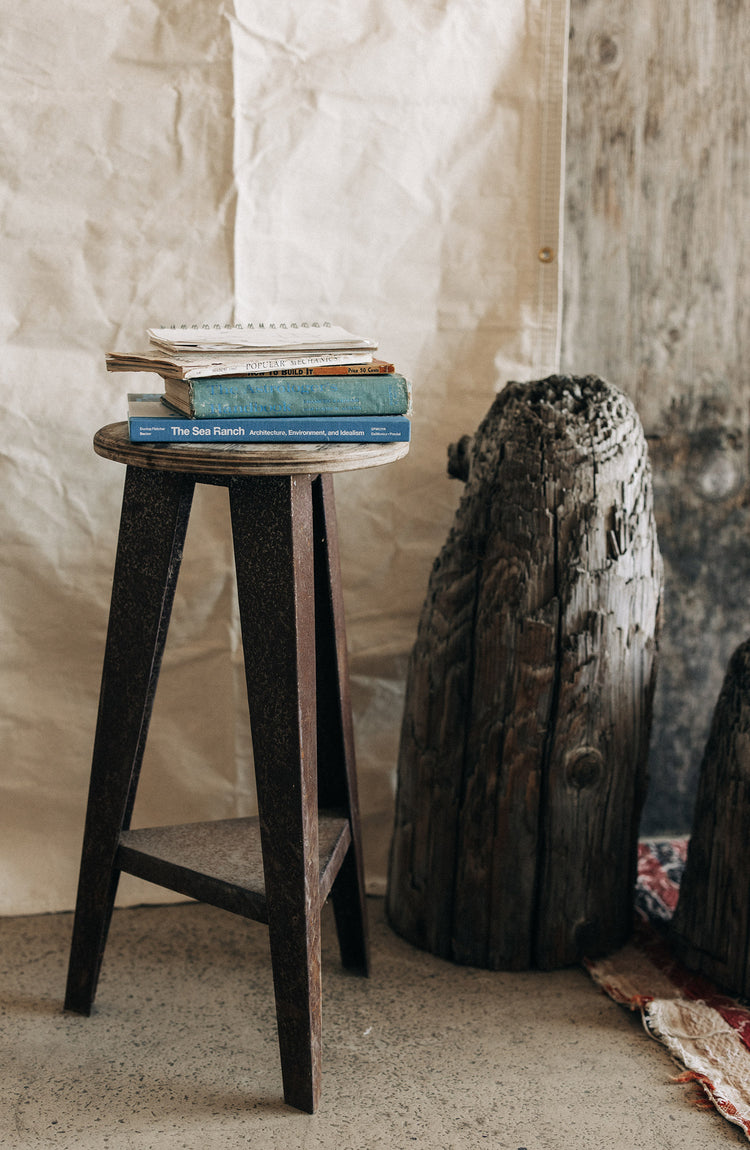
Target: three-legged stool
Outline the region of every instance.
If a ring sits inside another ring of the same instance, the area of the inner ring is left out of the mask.
[[[268,924],[285,1101],[311,1113],[319,1100],[321,1073],[320,910],[330,892],[343,965],[368,973],[368,944],[341,588],[331,473],[388,463],[407,453],[408,444],[337,444],[187,445],[130,443],[125,422],[100,429],[93,442],[98,455],[127,464],[65,1003],[66,1009],[89,1015],[93,1003],[119,877],[123,871],[204,902]],[[259,816],[130,831],[130,821],[196,481],[228,487],[257,791]]]

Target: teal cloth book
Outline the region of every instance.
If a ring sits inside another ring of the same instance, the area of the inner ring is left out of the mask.
[[[406,415],[364,416],[224,417],[194,419],[169,409],[160,394],[133,394],[128,395],[129,439],[140,442],[202,443],[323,442],[410,442],[411,420]]]
[[[252,376],[221,377],[187,380],[165,379],[165,397],[170,406],[193,418],[256,417],[348,415],[407,415],[411,413],[412,391],[410,381],[398,373],[379,374],[256,377]]]

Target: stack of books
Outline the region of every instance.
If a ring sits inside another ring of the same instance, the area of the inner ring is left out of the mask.
[[[164,391],[128,395],[129,437],[135,441],[186,443],[351,442],[410,441],[412,391],[410,382],[389,363],[373,357],[378,344],[328,323],[149,328],[150,348],[140,353],[109,353],[105,359],[109,371],[145,371],[158,374],[163,382]]]

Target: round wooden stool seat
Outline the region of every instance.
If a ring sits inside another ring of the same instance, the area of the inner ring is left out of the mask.
[[[176,472],[221,475],[277,475],[333,473],[378,466],[396,461],[408,453],[409,442],[359,443],[298,443],[220,444],[145,443],[129,441],[127,421],[103,426],[94,437],[94,450],[99,456],[131,466]]]

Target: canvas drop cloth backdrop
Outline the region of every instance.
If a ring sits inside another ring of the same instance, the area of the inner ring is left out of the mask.
[[[158,388],[158,377],[106,374],[104,352],[139,348],[147,325],[202,321],[330,319],[380,341],[380,351],[414,382],[413,448],[406,460],[387,468],[339,476],[336,486],[369,888],[384,889],[405,673],[431,564],[442,545],[461,492],[445,471],[446,446],[475,427],[506,380],[534,378],[557,368],[560,268],[560,172],[564,110],[566,16],[564,0],[334,0],[216,3],[194,0],[1,0],[2,326],[2,472],[0,914],[70,909],[74,902],[124,469],[93,454],[91,439],[98,426],[125,418],[125,392]],[[254,812],[252,762],[225,490],[201,487],[197,492],[133,823],[147,825]],[[121,884],[120,902],[165,900],[166,892],[129,879]]]

